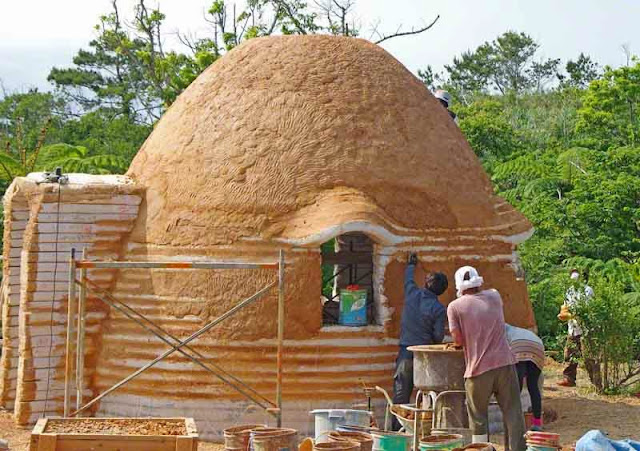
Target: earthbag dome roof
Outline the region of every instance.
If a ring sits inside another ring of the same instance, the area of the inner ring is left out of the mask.
[[[166,112],[131,164],[128,175],[147,188],[142,218],[132,238],[149,243],[210,245],[227,244],[244,238],[287,241],[309,246],[323,241],[327,232],[353,223],[385,230],[378,238],[397,241],[433,230],[490,230],[507,237],[524,233],[532,228],[526,219],[493,193],[489,179],[457,126],[427,88],[390,54],[378,46],[361,39],[318,35],[265,37],[247,41],[210,66],[184,92]]]

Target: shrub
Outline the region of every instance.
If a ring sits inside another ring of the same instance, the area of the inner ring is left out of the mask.
[[[574,312],[583,330],[583,358],[594,360],[589,376],[597,391],[601,393],[617,393],[640,382],[640,297],[635,293],[625,293],[625,282],[618,278],[600,274],[592,278],[590,284],[594,290],[594,297],[587,301],[579,302]]]

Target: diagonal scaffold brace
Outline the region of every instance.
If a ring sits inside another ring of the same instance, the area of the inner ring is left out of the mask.
[[[76,380],[77,395],[75,412],[69,413],[71,384],[70,379],[72,358],[68,358],[65,376],[65,416],[76,416],[173,353],[178,352],[262,408],[276,417],[278,426],[282,424],[282,363],[284,324],[284,252],[280,251],[278,263],[272,264],[265,264],[210,262],[112,262],[76,261],[74,252],[71,258],[69,300],[69,318],[73,317],[75,301],[75,284],[79,285],[81,289],[80,304],[84,304],[85,294],[87,290],[104,303],[115,309],[160,339],[171,348],[82,406],[82,380]],[[149,319],[126,304],[118,300],[87,278],[86,268],[158,268],[183,269],[278,268],[278,279],[244,300],[182,341],[177,338]],[[239,379],[212,362],[204,363],[205,356],[194,350],[189,343],[241,309],[260,299],[277,284],[278,290],[278,322],[276,400],[275,404]],[[83,352],[84,330],[80,331],[80,324],[84,325],[80,313],[84,314],[84,307],[78,311],[78,339],[77,348],[78,352]],[[68,322],[67,341],[68,356],[73,354],[71,339],[73,323]],[[83,360],[78,353],[77,359],[76,378],[82,378],[83,370],[79,366]],[[75,278],[75,270],[81,268],[81,276],[79,280]]]

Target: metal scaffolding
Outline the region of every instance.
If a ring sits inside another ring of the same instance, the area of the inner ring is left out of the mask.
[[[285,269],[284,252],[280,249],[278,261],[270,263],[208,262],[199,261],[187,262],[103,261],[90,261],[85,259],[84,252],[80,260],[76,260],[75,249],[71,249],[70,260],[66,344],[64,405],[64,417],[74,416],[84,411],[112,392],[116,390],[173,353],[178,352],[214,376],[275,417],[279,428],[282,422],[282,379],[284,324],[284,275]],[[278,269],[278,278],[270,283],[217,318],[211,321],[184,340],[179,339],[148,318],[99,287],[87,277],[87,270],[96,268],[121,269],[263,269]],[[276,400],[273,402],[213,362],[206,363],[204,356],[189,345],[193,341],[238,311],[260,299],[276,285],[278,289],[277,330],[277,355]],[[83,404],[83,386],[86,296],[87,292],[136,323],[172,348],[163,353],[85,404]],[[76,410],[71,412],[71,399],[74,359],[75,354]],[[77,315],[77,332],[74,344],[74,319]],[[79,296],[76,300],[76,286],[79,286]],[[77,279],[78,269],[81,275]]]

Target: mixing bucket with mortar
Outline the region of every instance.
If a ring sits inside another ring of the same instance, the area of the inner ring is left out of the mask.
[[[432,391],[439,392],[453,390],[464,390],[464,373],[466,368],[463,351],[451,348],[447,345],[422,345],[420,346],[412,346],[407,349],[413,353],[414,381],[414,386],[424,392]]]
[[[464,374],[466,367],[463,351],[446,345],[424,345],[408,347],[408,350],[412,352],[414,357],[414,385],[423,393],[429,393],[432,402],[431,407],[433,411],[433,426],[440,429],[463,428],[468,428],[468,418],[466,406],[466,395],[464,389]]]

